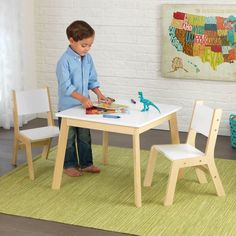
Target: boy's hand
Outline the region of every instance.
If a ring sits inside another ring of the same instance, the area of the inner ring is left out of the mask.
[[[115,102],[115,99],[110,97],[105,98],[111,102],[111,103]]]
[[[106,98],[103,94],[99,94],[97,97],[98,99],[98,103],[102,102],[106,100]]]
[[[112,104],[115,100],[114,99],[107,97],[106,98],[103,94],[102,98],[101,95],[98,99],[99,104],[101,102],[111,105],[109,104]]]
[[[89,108],[93,106],[93,104],[90,99],[86,98],[88,97],[83,97],[80,101],[82,104],[84,108]]]
[[[71,94],[72,97],[80,101],[84,108],[89,108],[93,106],[93,104],[90,99],[75,91]]]

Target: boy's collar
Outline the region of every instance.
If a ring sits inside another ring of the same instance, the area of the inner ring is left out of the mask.
[[[83,58],[79,55],[81,54],[79,54],[73,50],[70,46],[69,44],[67,52],[68,50],[69,53],[70,54],[73,56],[75,56],[81,58]]]

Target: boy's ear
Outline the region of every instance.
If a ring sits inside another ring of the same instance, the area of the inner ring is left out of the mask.
[[[73,43],[74,41],[72,37],[70,37],[69,40],[70,43]]]

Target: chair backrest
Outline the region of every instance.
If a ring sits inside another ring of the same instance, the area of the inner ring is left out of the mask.
[[[201,102],[196,102],[192,119],[191,125],[191,129],[193,129],[198,133],[200,133],[207,137],[209,136],[209,132],[211,127],[212,120],[214,113],[214,109],[210,108],[211,107],[206,106]]]
[[[31,90],[19,91],[12,90],[13,97],[13,108],[14,122],[14,126],[17,130],[19,125],[18,120],[18,116],[34,114],[39,113],[47,113],[48,123],[48,125],[54,125],[54,123],[51,110],[51,105],[49,91],[48,87],[44,88],[36,89]]]
[[[203,104],[203,101],[196,101],[190,125],[189,132],[187,140],[187,144],[188,143],[194,146],[195,146],[196,134],[199,133],[207,137],[208,137],[206,148],[205,152],[207,155],[214,156],[214,152],[215,144],[219,128],[222,111],[221,109],[216,109],[210,108],[210,107]]]
[[[31,114],[47,112],[50,111],[49,100],[48,95],[47,88],[41,88],[43,89],[38,89],[22,91],[17,91],[15,92],[16,98],[16,103],[18,115],[27,115]]]

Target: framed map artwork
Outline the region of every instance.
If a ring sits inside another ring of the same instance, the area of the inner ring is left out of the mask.
[[[213,80],[236,81],[236,6],[232,5],[192,5],[164,4],[162,7],[162,59],[161,68],[162,76],[170,78],[192,79]]]

